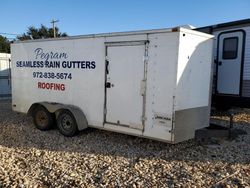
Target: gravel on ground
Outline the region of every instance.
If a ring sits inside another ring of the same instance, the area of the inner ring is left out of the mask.
[[[11,104],[9,100],[0,101],[0,187],[250,187],[250,110],[244,109],[234,109],[234,127],[248,134],[243,134],[232,140],[223,141],[216,144],[201,145],[193,140],[174,145],[116,133],[94,129],[88,129],[82,132],[77,136],[70,138],[62,136],[56,129],[44,132],[36,129],[33,124],[32,119],[28,116],[11,111]],[[215,120],[228,123],[228,119],[224,113],[213,113],[212,116]]]

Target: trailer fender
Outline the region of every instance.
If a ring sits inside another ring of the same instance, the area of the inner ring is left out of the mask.
[[[78,130],[80,131],[87,128],[88,127],[88,123],[85,115],[82,110],[78,107],[73,105],[69,105],[58,103],[45,102],[41,102],[37,103],[34,103],[29,109],[28,113],[32,115],[33,111],[38,105],[42,105],[43,106],[51,113],[55,113],[57,119],[60,110],[65,110],[65,109],[70,111],[74,116],[77,124]]]

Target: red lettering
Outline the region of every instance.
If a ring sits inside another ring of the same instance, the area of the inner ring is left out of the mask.
[[[61,90],[64,91],[65,89],[65,84],[61,84]]]
[[[55,90],[64,91],[65,89],[65,84],[56,83],[52,83],[38,82],[38,88],[40,89]]]
[[[38,82],[38,88],[41,88],[41,82]]]
[[[42,83],[42,89],[46,88],[45,87],[45,83]]]
[[[50,89],[50,83],[46,83],[45,87],[47,88],[45,89]]]

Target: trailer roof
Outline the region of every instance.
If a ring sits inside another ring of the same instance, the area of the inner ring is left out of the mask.
[[[190,32],[194,34],[201,35],[205,37],[211,38],[211,35],[206,34],[182,27],[175,27],[173,28],[165,28],[159,29],[145,30],[131,31],[121,32],[117,32],[103,33],[95,34],[81,35],[65,37],[55,38],[37,39],[21,41],[19,39],[18,41],[14,41],[14,45],[16,43],[22,43],[35,42],[48,41],[67,40],[77,39],[86,38],[92,38],[105,37],[122,36],[137,35],[148,34],[159,33],[176,32],[181,31]]]
[[[241,20],[233,21],[231,22],[221,23],[213,25],[206,26],[197,28],[194,29],[199,31],[201,30],[206,29],[216,30],[217,28],[217,30],[227,27],[245,26],[249,26],[250,24],[250,19],[245,19]]]

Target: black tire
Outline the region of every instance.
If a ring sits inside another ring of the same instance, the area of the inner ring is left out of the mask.
[[[65,136],[70,137],[71,137],[77,134],[78,132],[77,124],[75,118],[71,112],[67,110],[61,110],[59,113],[57,120],[57,126],[58,128],[60,133]]]
[[[53,114],[50,113],[45,107],[41,106],[38,106],[34,109],[33,114],[33,121],[35,125],[38,129],[43,131],[51,129],[53,125],[54,120],[53,119]]]

